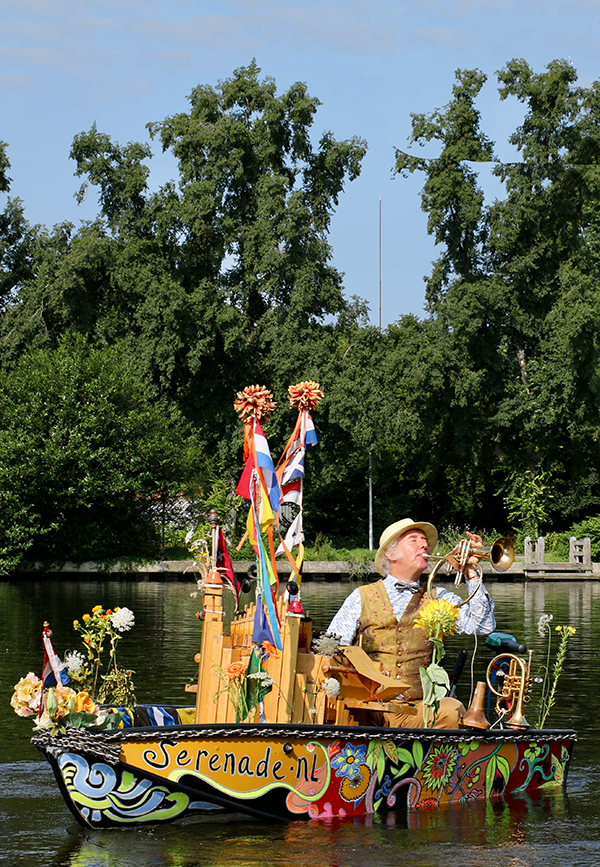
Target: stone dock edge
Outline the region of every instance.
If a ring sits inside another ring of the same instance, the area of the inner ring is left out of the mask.
[[[163,580],[193,580],[198,571],[193,560],[160,560],[145,562],[122,560],[113,562],[102,562],[22,563],[12,575],[13,578],[26,577],[91,576],[113,578],[118,577]],[[542,566],[533,565],[516,560],[506,572],[495,572],[487,562],[482,564],[486,582],[507,582],[541,580],[547,581],[570,580],[600,580],[600,563],[591,563],[591,568],[567,563],[547,563]],[[301,572],[305,581],[371,581],[377,573],[373,563],[360,564],[330,560],[326,561],[306,561]],[[253,577],[254,561],[234,561],[233,568],[238,577]],[[279,575],[284,577],[290,574],[291,567],[288,561],[277,561]],[[440,574],[437,579],[442,582],[454,579]]]

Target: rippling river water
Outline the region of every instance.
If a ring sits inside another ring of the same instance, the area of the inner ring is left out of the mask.
[[[0,582],[0,828],[2,832],[1,864],[63,867],[197,867],[250,867],[281,864],[302,867],[444,867],[456,863],[464,867],[586,866],[600,862],[600,767],[598,669],[600,583],[596,581],[509,583],[490,583],[500,630],[511,633],[535,650],[533,669],[544,661],[546,644],[536,632],[540,614],[553,614],[553,624],[568,624],[577,628],[559,687],[559,700],[547,722],[551,728],[574,727],[579,733],[566,791],[532,797],[520,796],[490,804],[470,804],[459,810],[396,814],[350,822],[270,824],[250,820],[165,826],[153,830],[85,832],[74,825],[47,764],[30,744],[31,722],[15,716],[9,704],[13,684],[31,669],[40,675],[42,658],[40,633],[43,620],[51,622],[57,653],[79,647],[71,622],[96,605],[130,607],[136,615],[136,625],[120,645],[120,661],[134,670],[139,702],[192,703],[183,685],[196,676],[193,654],[199,649],[200,625],[194,616],[200,601],[191,597],[194,582],[53,580]],[[315,631],[322,631],[353,586],[305,582],[303,589],[304,607],[311,612]],[[474,680],[483,679],[492,652],[480,643],[472,668]],[[453,637],[448,644],[448,664],[461,646],[473,650],[473,638]],[[472,672],[466,667],[457,693],[468,704]],[[535,719],[535,691],[526,715]]]

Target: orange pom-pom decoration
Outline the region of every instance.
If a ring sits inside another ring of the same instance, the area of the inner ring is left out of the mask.
[[[320,389],[319,383],[312,381],[303,381],[288,388],[289,396],[289,400],[292,407],[297,407],[299,411],[304,410],[312,411],[317,407],[323,396],[323,392]]]
[[[243,391],[237,393],[237,400],[234,401],[234,408],[242,421],[246,424],[255,419],[260,421],[266,418],[274,409],[276,405],[272,398],[272,394],[266,387],[258,385],[250,385],[243,389]]]

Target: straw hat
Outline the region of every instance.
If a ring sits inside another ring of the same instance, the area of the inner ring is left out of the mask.
[[[387,574],[384,569],[383,564],[383,560],[386,550],[393,541],[410,530],[415,529],[421,530],[425,534],[430,552],[433,552],[437,544],[438,538],[438,534],[436,529],[432,524],[425,522],[413,522],[411,518],[406,518],[392,524],[385,529],[381,535],[380,539],[379,548],[375,557],[375,566],[378,572],[383,576]]]

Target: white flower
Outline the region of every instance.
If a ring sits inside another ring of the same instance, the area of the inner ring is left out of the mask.
[[[186,535],[185,538],[185,544],[189,544],[193,538],[194,533],[194,529],[190,529]]]
[[[321,636],[314,641],[314,651],[317,655],[326,656],[334,656],[338,651],[340,644],[340,636],[330,634],[326,634]]]
[[[272,686],[274,682],[268,672],[264,671],[260,671],[246,675],[246,679],[256,679],[262,681],[262,685],[266,687]]]
[[[339,694],[340,690],[340,684],[338,680],[333,677],[329,677],[322,683],[322,688],[326,695],[332,698],[336,698]]]
[[[538,632],[541,637],[544,637],[550,630],[549,625],[553,619],[553,615],[542,614],[539,619],[537,627]]]
[[[115,630],[119,632],[124,632],[131,629],[135,622],[135,618],[133,613],[128,607],[123,607],[115,610],[111,615],[111,623]]]
[[[79,651],[66,651],[64,659],[64,663],[69,675],[74,675],[83,669],[85,662],[84,656]]]
[[[44,710],[41,716],[36,718],[34,721],[34,726],[33,731],[36,732],[50,727],[50,717],[47,710]]]

